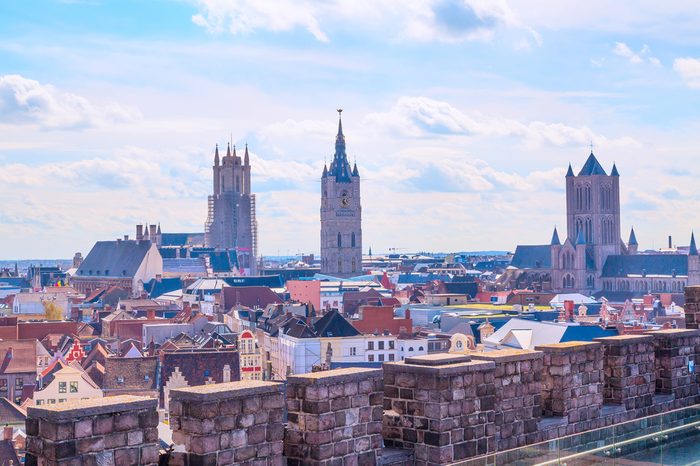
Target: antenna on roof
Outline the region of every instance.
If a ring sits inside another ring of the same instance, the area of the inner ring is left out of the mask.
[[[591,154],[593,153],[593,148],[594,146],[592,138],[589,145]]]

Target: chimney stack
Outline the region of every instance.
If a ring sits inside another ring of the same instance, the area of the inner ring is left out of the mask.
[[[154,224],[149,226],[149,236],[151,240],[151,241],[155,242],[157,233],[157,225]]]
[[[668,247],[670,250],[673,246],[672,245],[672,237],[670,234],[668,237]]]
[[[139,224],[137,225],[136,226],[136,240],[139,241],[143,239],[143,225]]]
[[[13,427],[11,426],[5,425],[3,431],[3,440],[8,441],[12,441],[13,439]]]
[[[124,241],[128,241],[129,239],[129,235],[124,235]]]

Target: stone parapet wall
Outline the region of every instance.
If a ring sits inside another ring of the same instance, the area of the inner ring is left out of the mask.
[[[26,466],[87,465],[113,465],[117,466],[150,465],[157,465],[159,460],[157,400],[145,397],[127,396],[117,396],[105,398],[72,401],[46,406],[28,408],[26,424],[27,441],[26,448]]]
[[[577,425],[577,431],[590,429],[596,426],[592,421],[599,418],[601,407],[603,403],[603,347],[600,343],[592,342],[569,342],[536,346],[536,350],[544,352],[543,389],[543,415],[548,416],[566,417],[567,423]]]
[[[188,466],[226,465],[233,464],[244,466],[283,466],[284,412],[285,408],[284,385],[277,382],[242,381],[200,386],[170,390],[170,425],[173,431],[173,441],[177,446],[169,464]]]
[[[404,362],[384,363],[385,410],[383,434],[386,445],[414,450],[416,465],[438,465],[447,464],[490,452],[495,451],[495,386],[494,381],[495,363],[491,361],[472,361],[468,355],[437,354],[407,358]]]
[[[495,426],[497,449],[502,450],[520,447],[537,441],[538,421],[542,415],[542,387],[543,353],[538,351],[512,349],[493,351],[485,353],[472,353],[472,358],[478,360],[491,361],[495,363],[494,383],[495,387]]]
[[[685,303],[683,307],[685,314],[685,325],[686,329],[694,329],[696,330],[700,328],[700,286],[697,285],[693,286],[689,286],[685,288]]]
[[[348,368],[287,377],[287,398],[288,420],[284,450],[289,466],[304,465],[322,466],[341,465],[353,465],[368,466],[378,464],[382,445],[382,425],[384,390],[383,383],[383,370],[377,369]]]
[[[700,339],[700,331],[693,329],[668,329],[646,332],[654,337],[656,384],[656,392],[663,394],[672,394],[678,402],[676,408],[684,405],[682,400],[687,400],[690,404],[694,403],[698,393],[698,381],[695,366]]]
[[[626,410],[641,409],[652,405],[656,386],[654,338],[648,335],[622,335],[610,337],[596,338],[595,340],[603,345],[604,351],[604,402],[624,406]]]

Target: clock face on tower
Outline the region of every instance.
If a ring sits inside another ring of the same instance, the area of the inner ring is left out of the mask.
[[[345,208],[349,207],[350,203],[350,199],[349,199],[347,191],[343,191],[341,195],[340,202],[341,207]]]

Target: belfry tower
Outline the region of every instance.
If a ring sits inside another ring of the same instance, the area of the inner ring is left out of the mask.
[[[324,166],[321,182],[321,273],[341,277],[357,276],[362,274],[362,240],[361,217],[360,178],[356,162],[352,170],[348,161],[341,117],[342,109],[338,109],[339,117],[338,130],[335,143],[335,152],[330,167]]]

